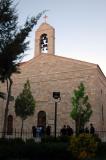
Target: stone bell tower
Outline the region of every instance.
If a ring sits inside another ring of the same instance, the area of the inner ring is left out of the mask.
[[[55,29],[51,26],[45,22],[40,25],[40,26],[37,30],[35,34],[35,54],[34,52],[35,57],[38,56],[43,53],[48,54],[55,54]]]

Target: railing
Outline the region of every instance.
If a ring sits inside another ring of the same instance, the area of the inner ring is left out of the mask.
[[[32,132],[27,130],[27,131],[24,130],[22,134],[22,138],[21,136],[21,132],[20,131],[16,131],[16,129],[14,132],[6,134],[6,136],[4,137],[9,138],[21,138],[25,140],[28,139],[33,138],[33,133]],[[99,138],[104,142],[106,142],[106,131],[96,131],[96,133],[94,134],[98,135]],[[2,133],[4,132],[0,132],[0,138],[2,138]],[[56,133],[57,137],[60,136],[60,133]],[[54,136],[54,133],[51,133],[52,136]],[[45,135],[45,134],[44,133],[44,135]]]
[[[102,142],[106,142],[106,131],[96,131],[96,133],[98,136],[102,141]]]
[[[4,136],[7,138],[13,138],[13,139],[17,138],[21,138],[25,140],[26,139],[34,138],[33,137],[33,136],[32,132],[27,131],[23,131],[22,135],[21,137],[21,132],[19,131],[13,131],[15,132],[8,133]],[[2,136],[3,132],[0,132],[0,138],[2,138]]]

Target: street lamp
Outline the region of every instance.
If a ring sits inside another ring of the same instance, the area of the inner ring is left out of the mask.
[[[57,103],[60,102],[61,98],[60,96],[60,92],[53,92],[53,97],[55,100],[55,111],[54,124],[54,135],[56,139],[56,135],[57,125]]]

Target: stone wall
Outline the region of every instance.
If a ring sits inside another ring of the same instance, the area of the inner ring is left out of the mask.
[[[24,129],[31,130],[32,126],[33,125],[37,125],[37,116],[39,111],[45,111],[46,113],[46,125],[51,125],[52,127],[52,132],[54,129],[54,105],[55,103],[52,95],[53,91],[59,91],[61,95],[61,100],[58,104],[57,119],[57,124],[58,132],[64,124],[69,125],[71,125],[73,129],[74,127],[74,121],[70,118],[71,104],[71,98],[73,94],[74,88],[75,90],[82,81],[84,84],[86,89],[86,93],[89,95],[89,99],[92,106],[93,114],[91,118],[90,122],[94,123],[94,125],[97,130],[101,130],[104,129],[106,122],[105,118],[106,116],[105,104],[106,104],[105,100],[106,88],[106,81],[103,74],[102,75],[100,70],[99,70],[97,65],[89,64],[90,63],[81,62],[70,59],[71,60],[67,59],[61,57],[49,55],[42,55],[38,57],[40,58],[36,58],[29,62],[22,65],[21,68],[21,74],[13,76],[14,83],[12,93],[15,97],[22,91],[24,83],[25,83],[27,79],[29,79],[31,86],[31,90],[36,102],[35,114],[31,117],[28,118],[25,122]],[[20,129],[21,122],[20,118],[16,118],[14,111],[14,103],[10,102],[9,113],[9,114],[13,115],[14,119],[14,128]],[[1,112],[0,119],[4,120],[3,119],[4,107],[5,106],[1,107]],[[104,106],[103,109],[104,119],[104,123],[103,121],[103,117],[101,108],[102,104]],[[3,105],[4,103],[2,100],[1,104]]]

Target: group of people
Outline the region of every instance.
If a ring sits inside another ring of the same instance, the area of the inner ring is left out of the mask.
[[[50,136],[51,134],[51,125],[50,127],[49,125],[45,128],[41,126],[39,126],[35,127],[37,126],[32,126],[32,131],[33,137],[43,137],[45,135]],[[73,129],[68,125],[66,126],[65,124],[62,129],[61,127],[60,134],[60,136],[72,136],[74,133]],[[79,133],[89,133],[94,135],[95,133],[95,129],[92,123],[90,123],[90,128],[86,127],[84,128],[80,128]]]
[[[79,133],[89,133],[93,135],[95,134],[95,129],[92,123],[90,123],[90,127],[88,128],[89,127],[81,128],[80,127]]]
[[[73,129],[68,125],[66,126],[65,124],[62,129],[61,127],[60,134],[62,136],[69,136],[73,135]]]
[[[62,136],[69,136],[73,135],[74,132],[72,128],[68,125],[66,126],[65,124],[62,129],[61,127],[60,134]],[[92,123],[90,123],[90,127],[88,128],[89,127],[81,128],[79,129],[79,133],[89,133],[93,135],[95,134],[95,129]]]
[[[33,137],[41,137],[45,135],[46,134],[48,136],[50,136],[51,132],[51,127],[49,126],[46,127],[46,130],[43,126],[39,126],[35,127],[37,126],[32,126],[32,131]]]
[[[95,133],[95,129],[92,123],[90,123],[90,128],[86,127],[85,129],[85,133],[89,133],[94,135]]]

